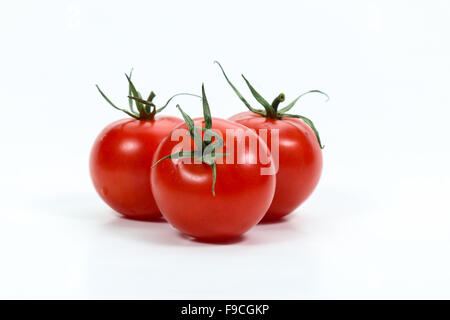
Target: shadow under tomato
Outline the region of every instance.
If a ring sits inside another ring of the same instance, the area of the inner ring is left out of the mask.
[[[258,225],[278,224],[287,222],[288,220],[289,219],[285,217],[287,216],[283,216],[283,217],[275,219],[264,219],[259,222]]]
[[[246,238],[245,234],[235,238],[224,240],[212,240],[200,239],[189,236],[180,232],[178,232],[179,237],[184,238],[182,239],[188,240],[192,242],[205,244],[218,245],[229,245],[236,244],[242,242],[246,239]]]
[[[121,215],[119,215],[119,218],[126,220],[141,222],[160,223],[167,223],[167,221],[161,216],[162,217],[152,218],[145,218],[129,217]]]

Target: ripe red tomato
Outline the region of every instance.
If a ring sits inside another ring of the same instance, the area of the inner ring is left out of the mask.
[[[114,105],[97,86],[98,90],[111,106],[128,114],[132,118],[120,120],[110,124],[99,134],[92,148],[90,156],[90,173],[95,189],[103,200],[113,209],[128,218],[146,220],[162,217],[156,204],[151,190],[150,179],[152,161],[154,153],[162,139],[177,125],[183,122],[180,118],[165,116],[154,116],[165,108],[173,97],[169,99],[163,107],[157,109],[152,101],[155,95],[152,91],[147,100],[143,100],[131,81],[131,74],[127,77],[129,85],[129,110],[121,109]]]
[[[221,65],[217,62],[227,82],[245,105],[250,111],[237,114],[229,119],[259,132],[260,129],[266,129],[267,135],[266,141],[274,159],[275,165],[278,169],[276,176],[276,189],[273,201],[264,218],[268,220],[278,219],[292,212],[308,198],[318,184],[322,168],[322,147],[319,135],[312,121],[304,116],[287,113],[304,94],[316,92],[328,96],[319,90],[312,90],[302,94],[285,107],[279,109],[279,104],[285,100],[284,94],[278,95],[271,104],[262,97],[252,86],[246,78],[242,76],[255,99],[263,106],[262,110],[253,108],[229,80]],[[278,153],[273,148],[271,140],[274,130],[278,130]]]
[[[107,126],[98,136],[91,151],[90,162],[90,171],[93,183],[100,197],[114,210],[129,218],[140,219],[150,219],[162,216],[152,195],[149,176],[154,153],[162,139],[177,125],[184,121],[178,118],[165,116],[161,116],[151,120],[122,119]]]
[[[269,129],[267,135],[267,143],[269,148],[271,148],[271,129],[279,129],[278,170],[276,176],[276,188],[274,198],[266,214],[265,219],[275,219],[280,218],[292,212],[306,200],[313,191],[317,185],[321,174],[322,166],[322,152],[312,129],[302,121],[294,118],[271,119],[251,112],[242,112],[229,119],[259,132],[259,129]],[[275,159],[275,165],[277,165],[277,160]],[[274,152],[273,157],[277,156]]]
[[[215,178],[212,169],[212,165],[204,162],[196,163],[192,157],[167,159],[159,162],[152,168],[151,183],[155,199],[165,219],[174,227],[184,233],[195,238],[211,241],[219,241],[238,237],[255,225],[261,220],[271,204],[275,188],[275,178],[272,168],[271,175],[261,175],[261,169],[272,167],[271,158],[266,145],[260,140],[256,134],[246,127],[231,121],[214,118],[209,118],[210,129],[223,136],[223,152],[233,157],[232,164],[224,155],[220,164],[217,160],[213,163],[216,173]],[[155,154],[154,162],[168,155],[176,155],[181,149],[180,140],[173,141],[170,134],[160,144]],[[259,142],[260,152],[268,154],[269,163],[265,164],[260,161],[253,162],[249,159],[258,159],[258,150],[249,147],[249,142],[251,138]],[[205,122],[202,118],[193,120],[192,126],[184,124],[177,127],[173,132],[179,129],[189,129],[195,125],[197,132],[201,132],[198,127],[208,129],[208,120],[205,112]],[[227,130],[240,131],[242,135],[234,136],[225,134]],[[238,139],[244,139],[245,148],[238,148]],[[244,159],[240,165],[237,158]],[[250,136],[246,140],[244,135]]]

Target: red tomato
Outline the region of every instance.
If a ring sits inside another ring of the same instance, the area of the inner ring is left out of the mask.
[[[302,121],[298,119],[285,117],[280,120],[267,118],[252,112],[242,112],[230,118],[230,120],[237,122],[249,128],[259,131],[259,129],[268,129],[267,140],[268,147],[271,148],[271,138],[270,129],[279,129],[279,144],[278,171],[276,175],[276,188],[273,201],[264,218],[268,220],[280,218],[292,212],[308,198],[317,185],[321,174],[322,166],[322,152],[320,146],[312,129]],[[275,152],[272,156],[276,157]],[[275,166],[277,162],[275,158]]]
[[[224,142],[223,153],[230,153],[234,155],[233,163],[229,165],[224,156],[223,163],[216,163],[215,197],[211,190],[213,179],[211,166],[205,163],[194,164],[193,159],[168,159],[160,162],[152,169],[151,184],[155,199],[163,215],[169,223],[182,232],[193,237],[210,241],[219,241],[238,237],[255,225],[261,220],[271,204],[275,188],[275,175],[261,175],[261,169],[271,167],[271,157],[265,166],[258,161],[254,164],[247,160],[258,158],[258,150],[253,150],[248,146],[249,140],[245,139],[246,148],[237,148],[236,142],[239,138],[227,137],[226,129],[239,129],[244,133],[258,140],[256,134],[244,126],[227,120],[212,118],[212,129],[216,132],[222,134]],[[155,154],[154,161],[179,151],[179,140],[173,142],[169,135],[160,144]],[[193,120],[197,127],[206,127],[202,119]],[[227,148],[227,139],[234,139],[233,150]],[[259,146],[263,152],[268,153],[266,144],[262,141]],[[237,157],[245,157],[246,161],[242,164],[237,164]],[[186,123],[176,128],[187,128]]]
[[[122,119],[107,126],[97,138],[92,149],[90,159],[90,171],[93,183],[98,193],[105,202],[112,208],[126,217],[136,219],[149,219],[156,218],[161,216],[152,194],[149,177],[154,153],[162,139],[177,125],[184,121],[178,118],[166,116],[159,116],[152,120]]]
[[[137,91],[131,80],[131,71],[130,75],[126,75],[128,82],[128,88],[129,110],[122,109],[113,104],[97,86],[98,91],[111,106],[129,115],[131,119],[122,119],[107,126],[96,139],[90,155],[90,173],[95,188],[102,199],[112,208],[126,217],[145,220],[157,218],[161,216],[152,194],[149,177],[154,153],[162,139],[177,125],[184,121],[175,117],[163,116],[155,116],[164,109],[175,96],[192,94],[181,93],[171,97],[164,106],[157,108],[153,102],[155,95],[152,90],[147,100],[142,99],[142,95]]]
[[[280,108],[280,103],[284,102],[285,96],[282,92],[270,103],[259,94],[246,78],[242,76],[254,98],[265,109],[257,109],[253,107],[249,103],[231,82],[219,62],[217,62],[227,82],[239,98],[250,111],[237,114],[229,119],[256,130],[261,135],[260,129],[266,129],[267,135],[267,144],[270,149],[275,160],[275,164],[278,168],[275,197],[264,219],[278,219],[290,213],[306,200],[313,191],[319,180],[322,167],[322,159],[321,144],[319,134],[312,121],[304,116],[289,113],[300,98],[309,93],[319,93],[328,97],[325,93],[319,90],[311,90],[300,95],[285,107]],[[273,148],[271,136],[275,133],[273,129],[278,130],[279,140],[277,153]]]

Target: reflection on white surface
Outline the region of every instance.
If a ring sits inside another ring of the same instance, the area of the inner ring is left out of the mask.
[[[79,298],[233,298],[237,299],[264,298],[443,298],[449,296],[450,277],[447,271],[450,267],[448,251],[450,217],[447,213],[450,208],[444,196],[449,187],[447,182],[416,176],[414,185],[405,178],[388,187],[382,184],[364,185],[362,181],[374,181],[370,175],[343,182],[337,187],[332,186],[340,171],[333,167],[334,173],[328,173],[318,190],[301,209],[280,223],[258,225],[236,243],[215,245],[196,242],[184,237],[164,222],[141,222],[122,219],[105,206],[94,192],[60,191],[49,187],[25,204],[11,199],[11,206],[2,205],[3,219],[0,225],[0,241],[2,248],[0,297]],[[423,195],[422,187],[433,191]],[[33,180],[39,180],[39,173],[34,173]],[[51,181],[58,176],[48,175]],[[227,268],[223,268],[224,261],[228,261]],[[284,271],[274,275],[274,270]],[[342,172],[350,169],[341,167]]]

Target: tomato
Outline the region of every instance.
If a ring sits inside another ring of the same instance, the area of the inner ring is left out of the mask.
[[[276,189],[273,201],[264,218],[266,220],[278,219],[292,212],[310,196],[318,184],[322,169],[322,155],[320,138],[316,128],[311,120],[303,116],[288,113],[298,100],[307,93],[319,93],[329,97],[320,90],[312,90],[302,94],[287,106],[279,109],[279,104],[285,100],[284,93],[277,96],[270,105],[251,85],[247,79],[243,77],[255,99],[263,106],[263,110],[253,108],[229,80],[221,65],[217,62],[227,82],[245,105],[250,111],[234,115],[230,119],[260,133],[262,129],[266,129],[267,135],[266,142],[272,153],[277,170],[276,179]],[[273,150],[272,140],[273,130],[277,130],[278,137],[277,150]]]
[[[131,81],[131,74],[127,77],[129,85],[129,99],[130,109],[128,110],[118,108],[105,96],[98,86],[97,87],[102,96],[115,108],[127,113],[131,118],[116,121],[104,128],[95,141],[90,154],[90,173],[95,189],[103,200],[113,209],[127,218],[146,220],[162,217],[156,204],[151,190],[150,177],[152,161],[155,151],[162,140],[173,128],[184,121],[178,118],[167,116],[154,116],[164,109],[173,97],[162,107],[157,110],[152,101],[155,95],[152,91],[147,100],[143,100]],[[137,108],[138,112],[134,111],[133,102]]]
[[[167,156],[172,155],[171,159],[160,161],[152,168],[151,183],[156,202],[166,220],[174,227],[183,233],[195,238],[210,241],[221,241],[238,237],[255,225],[261,220],[271,204],[275,189],[275,177],[272,169],[269,174],[262,174],[261,169],[272,167],[272,159],[265,143],[261,141],[255,133],[246,127],[231,121],[215,118],[208,118],[209,107],[206,103],[208,109],[205,115],[205,119],[200,118],[193,120],[187,117],[187,124],[183,124],[174,129],[172,133],[161,142],[154,156],[154,162]],[[181,151],[180,139],[172,139],[180,136],[174,132],[184,131],[188,129],[192,136],[196,133],[200,134],[199,127],[212,130],[223,137],[223,146],[217,154],[222,161],[208,162],[200,155],[199,163],[195,163],[193,157],[179,158],[174,157]],[[268,155],[268,161],[265,165],[260,161],[250,161],[258,158],[258,150],[249,147],[250,139],[254,139],[259,142],[260,151]],[[245,148],[237,148],[239,139],[244,139]],[[227,130],[236,133],[235,135],[226,134]],[[238,158],[246,160],[242,163],[238,163]],[[227,156],[222,155],[222,150]]]
[[[122,119],[107,126],[98,136],[91,151],[90,162],[90,172],[95,188],[102,199],[114,210],[129,218],[140,219],[148,219],[160,217],[161,215],[154,199],[151,189],[149,176],[153,158],[155,151],[162,140],[175,126],[182,122],[180,118],[161,116],[151,120]]]
[[[271,129],[277,129],[279,133],[278,162],[275,159],[275,165],[279,164],[276,176],[276,188],[274,198],[265,217],[267,220],[280,218],[292,212],[306,200],[318,184],[322,168],[322,151],[311,128],[302,121],[294,118],[272,119],[250,112],[243,112],[230,118],[230,120],[235,121],[259,132],[260,129],[268,129],[267,138],[267,143],[270,149],[271,133]]]

